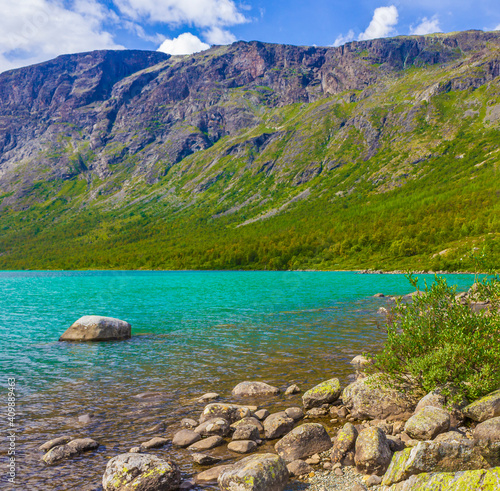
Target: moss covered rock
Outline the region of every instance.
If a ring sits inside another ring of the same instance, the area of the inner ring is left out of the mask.
[[[175,462],[163,460],[154,455],[145,454],[127,453],[112,458],[108,463],[102,480],[102,484],[105,491],[172,491],[177,490],[180,484],[180,472]]]
[[[375,374],[355,382],[346,387],[343,392],[342,397],[344,405],[350,410],[352,415],[360,419],[385,419],[389,420],[404,419],[410,417],[413,413],[416,402],[411,399],[404,393],[391,388],[386,385],[379,374]]]
[[[284,460],[276,454],[260,454],[244,458],[220,474],[218,478],[219,487],[221,491],[283,491],[288,483],[289,477],[289,473]]]
[[[358,432],[354,425],[350,423],[346,423],[343,427],[338,433],[335,439],[332,450],[331,455],[331,459],[333,463],[337,463],[341,462],[347,452],[348,452],[354,448],[356,440],[358,436]]]
[[[394,485],[386,489],[389,491],[420,491],[424,489],[432,490],[461,491],[494,491],[500,489],[500,467],[487,470],[481,470],[463,471],[455,473],[425,473],[410,477],[408,480]]]
[[[304,394],[302,398],[305,409],[309,409],[333,402],[337,400],[342,392],[340,382],[336,377],[332,379],[328,380],[321,383],[309,390]]]
[[[414,439],[421,440],[430,440],[439,434],[447,431],[450,426],[450,416],[448,412],[439,408],[430,406],[426,406],[408,420],[405,425],[405,432]]]
[[[374,427],[369,427],[360,432],[355,444],[355,462],[357,470],[366,474],[370,474],[383,475],[391,462],[392,454],[389,443],[384,433],[380,428]]]
[[[475,401],[464,408],[462,413],[467,417],[478,422],[482,422],[495,417],[500,416],[500,389],[482,398]]]
[[[279,441],[275,444],[275,449],[278,453],[285,461],[290,462],[299,459],[305,458],[310,456],[327,450],[332,447],[331,439],[323,426],[317,423],[306,423],[295,428],[291,431]]]

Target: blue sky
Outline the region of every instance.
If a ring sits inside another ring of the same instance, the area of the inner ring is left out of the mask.
[[[160,50],[173,54],[185,54],[202,50],[213,44],[228,44],[236,40],[257,40],[276,43],[325,46],[338,45],[351,41],[404,34],[425,34],[435,32],[449,32],[469,29],[500,30],[500,0],[404,0],[384,2],[379,0],[308,0],[268,1],[258,0],[94,0],[0,0],[0,71],[44,61],[61,54],[102,49],[135,49]]]

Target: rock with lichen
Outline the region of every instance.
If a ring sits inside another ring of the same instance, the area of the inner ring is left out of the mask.
[[[462,413],[468,418],[478,422],[482,422],[495,417],[500,416],[500,389],[475,401],[464,408]]]
[[[391,462],[392,454],[389,443],[384,433],[380,428],[374,427],[363,429],[359,434],[355,444],[355,462],[357,470],[365,474],[370,474],[383,475]]]
[[[102,481],[104,491],[172,491],[177,490],[180,484],[180,472],[178,466],[173,462],[169,460],[164,460],[154,455],[128,453],[114,457],[108,463]]]
[[[317,385],[305,393],[302,398],[305,410],[321,406],[324,404],[329,404],[337,400],[341,394],[342,391],[340,382],[337,378],[333,378]]]
[[[346,423],[343,428],[339,430],[335,439],[331,453],[331,459],[333,463],[337,463],[341,462],[345,455],[354,448],[356,440],[358,436],[358,432],[354,425],[350,423]]]
[[[285,461],[290,462],[298,459],[302,459],[324,451],[329,450],[332,446],[331,440],[323,425],[316,423],[307,423],[295,428],[276,443],[275,448],[277,452]]]
[[[450,424],[450,416],[448,412],[440,408],[429,406],[427,406],[422,408],[419,412],[413,415],[406,423],[404,428],[406,433],[413,439],[422,440],[431,440],[441,433],[448,431]]]

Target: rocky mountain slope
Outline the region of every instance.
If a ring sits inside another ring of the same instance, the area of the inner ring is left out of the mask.
[[[401,266],[412,263],[427,267],[459,268],[467,249],[484,246],[495,258],[498,250],[498,144],[500,113],[500,32],[469,31],[455,34],[403,37],[351,43],[338,48],[301,47],[240,42],[184,57],[137,51],[104,51],[63,56],[45,63],[0,74],[0,267],[252,267],[267,268]]]

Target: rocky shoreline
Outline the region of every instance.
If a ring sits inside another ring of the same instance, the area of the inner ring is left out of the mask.
[[[318,491],[380,489],[395,491],[421,489],[422,480],[451,483],[445,489],[462,489],[459,484],[473,482],[475,487],[467,489],[499,489],[500,482],[500,390],[471,404],[449,408],[445,397],[438,392],[430,393],[419,401],[412,400],[405,394],[377,383],[377,375],[365,376],[364,371],[371,361],[358,355],[351,363],[357,375],[356,381],[342,388],[338,379],[331,378],[302,393],[302,405],[275,411],[268,403],[280,393],[280,389],[258,381],[245,381],[235,386],[231,394],[223,398],[218,393],[207,393],[199,398],[206,404],[202,412],[183,419],[166,434],[158,427],[158,435],[122,454],[113,457],[103,471],[102,487],[93,489],[114,490],[165,490],[210,489],[253,491],[282,491],[286,489]],[[94,451],[100,444],[89,438],[74,439],[64,436],[41,445],[43,462],[52,465]],[[186,459],[192,460],[201,470],[194,476],[181,476],[177,463],[154,455],[155,450],[170,446],[184,449]],[[234,458],[222,460],[212,450],[225,445]],[[301,389],[293,384],[284,391],[283,398],[291,397]],[[319,421],[329,418],[336,430],[328,431]],[[260,408],[256,401],[266,401],[268,409]],[[152,393],[140,395],[144,398],[155,397]]]

